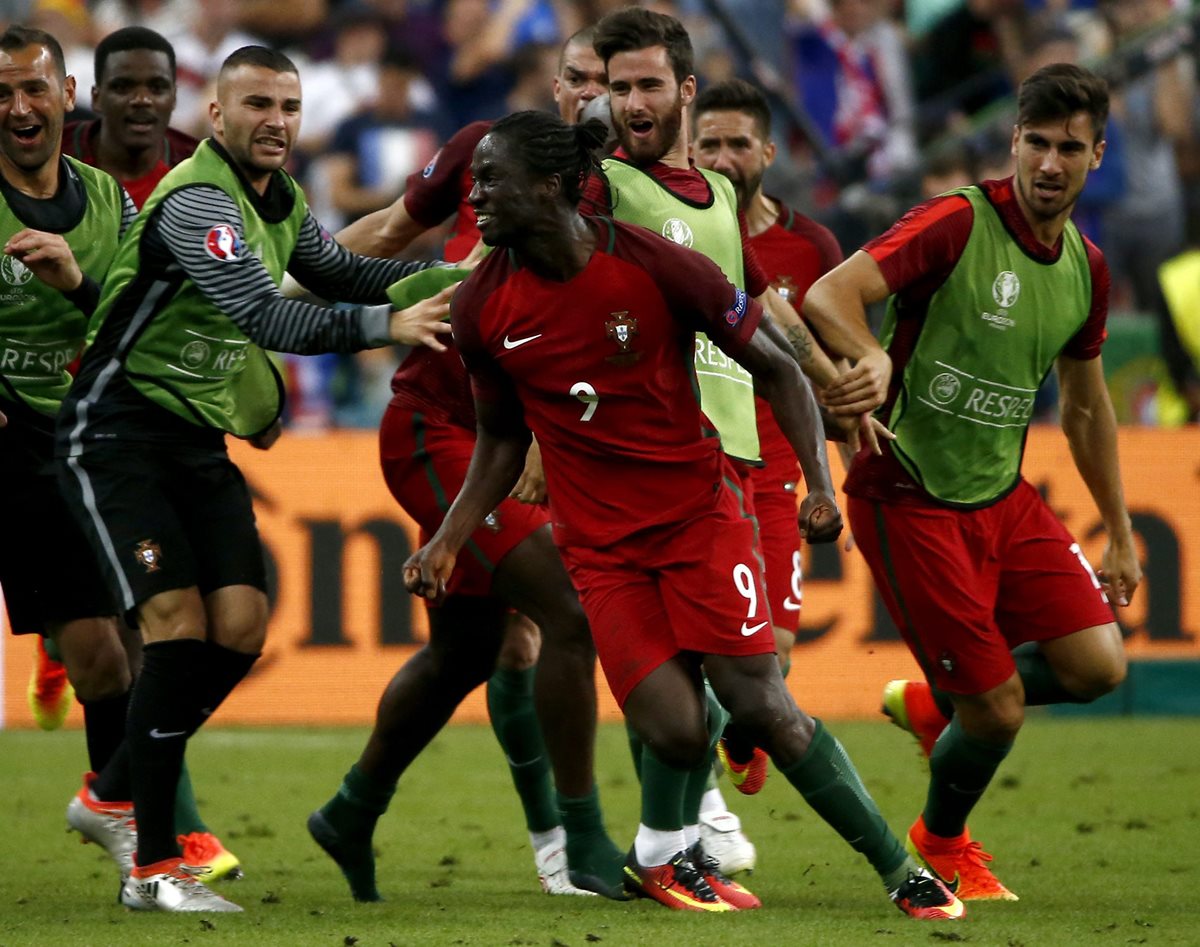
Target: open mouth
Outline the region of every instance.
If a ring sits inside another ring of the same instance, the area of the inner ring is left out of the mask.
[[[280,138],[269,136],[261,136],[254,140],[256,144],[263,148],[274,151],[284,151],[286,148],[286,141]]]
[[[126,119],[126,126],[132,130],[137,131],[147,132],[151,130],[157,125],[157,120],[153,117],[140,115],[138,116],[132,116]]]
[[[476,211],[476,223],[478,228],[483,228],[492,222],[492,215],[488,213]]]
[[[1044,199],[1055,199],[1063,192],[1063,186],[1046,182],[1035,182],[1034,186],[1034,190],[1037,195]]]
[[[654,123],[648,119],[634,119],[628,123],[629,130],[636,136],[644,137],[650,134],[654,128]]]
[[[35,125],[26,125],[15,127],[12,130],[14,137],[23,142],[33,142],[41,132],[42,126],[34,124]]]

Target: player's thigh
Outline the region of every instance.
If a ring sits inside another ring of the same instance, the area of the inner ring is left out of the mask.
[[[849,496],[847,508],[856,543],[869,566],[885,606],[929,680],[943,690],[958,694],[978,694],[991,690],[1010,678],[1015,668],[1008,645],[994,617],[999,587],[999,566],[989,554],[987,532],[959,511],[929,507],[879,503]]]
[[[788,632],[794,637],[799,628],[802,599],[802,580],[801,539],[798,522],[794,478],[791,482],[781,480],[782,472],[769,466],[753,473],[755,514],[759,528],[759,537],[765,568],[765,578],[768,600],[774,625]]]
[[[609,549],[573,548],[562,549],[563,560],[589,623],[596,651],[611,691],[619,706],[623,706],[632,689],[657,668],[678,655],[680,650],[675,640],[657,583],[636,560]]]
[[[997,619],[1011,647],[1029,641],[1048,641],[1089,628],[1114,624],[1115,618],[1093,568],[1084,555],[1079,545],[1030,484],[1023,483],[1003,501],[1004,544],[1000,551],[1002,570]]]
[[[196,564],[196,585],[205,599],[218,589],[244,586],[263,594],[266,590],[265,562],[249,489],[239,469],[226,455],[214,455],[190,460],[171,481],[174,488],[171,499],[190,542]]]
[[[718,495],[715,510],[661,532],[648,554],[657,574],[663,599],[678,648],[703,654],[750,655],[776,652],[754,519],[746,515],[735,493],[727,488]]]
[[[118,609],[92,548],[64,499],[52,468],[14,470],[7,465],[0,479],[0,515],[5,525],[5,541],[0,544],[0,580],[13,634],[44,633],[78,620],[114,616]]]
[[[1078,698],[1089,700],[1102,696],[1117,687],[1125,678],[1127,671],[1127,660],[1121,631],[1116,622],[1084,628],[1069,635],[1039,642],[1039,647],[1064,687]]]
[[[69,508],[82,527],[114,593],[119,607],[127,611],[160,593],[197,585],[196,563],[191,544],[172,498],[168,483],[175,475],[173,462],[161,452],[127,451],[90,452],[59,462],[59,481]]]

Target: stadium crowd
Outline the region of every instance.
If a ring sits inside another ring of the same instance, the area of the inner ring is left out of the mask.
[[[1008,137],[1016,85],[1039,66],[1052,60],[1099,64],[1116,86],[1107,160],[1085,189],[1075,216],[1085,233],[1104,246],[1114,275],[1113,311],[1133,314],[1120,324],[1115,349],[1129,336],[1162,355],[1163,377],[1121,377],[1116,407],[1123,421],[1174,424],[1200,414],[1200,335],[1159,280],[1158,267],[1200,243],[1200,97],[1196,95],[1196,47],[1183,26],[1195,13],[1187,0],[656,0],[645,5],[680,17],[693,37],[699,88],[735,75],[753,79],[770,92],[779,153],[767,176],[770,191],[830,227],[847,253],[875,235],[915,201],[961,183],[1010,173]],[[456,129],[520,109],[554,107],[549,92],[564,38],[622,3],[613,0],[307,0],[286,4],[230,0],[10,0],[0,4],[0,25],[22,21],[60,36],[79,89],[78,112],[89,111],[95,43],[121,26],[142,25],[162,33],[177,49],[178,91],[173,127],[200,138],[207,134],[207,107],[217,66],[230,51],[259,41],[285,51],[299,66],[305,93],[304,115],[291,169],[305,187],[317,216],[333,230],[391,202]],[[291,425],[298,428],[375,427],[388,398],[395,353],[385,349],[355,356],[288,357]],[[408,249],[409,255],[433,257],[445,232],[434,230]],[[1169,279],[1184,284],[1194,272],[1187,254]],[[1040,416],[1053,419],[1051,396]]]

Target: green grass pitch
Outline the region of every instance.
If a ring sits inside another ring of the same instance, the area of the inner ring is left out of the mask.
[[[685,915],[650,904],[543,896],[538,888],[520,812],[499,750],[484,727],[450,727],[406,775],[377,836],[382,904],[355,905],[337,871],[304,831],[305,815],[329,796],[363,744],[364,730],[210,730],[195,737],[188,755],[206,819],[243,861],[248,876],[221,889],[246,909],[243,915],[141,915],[117,906],[115,870],[102,853],[66,833],[63,810],[78,782],[85,758],[82,733],[0,732],[0,774],[5,802],[0,840],[0,947],[20,945],[380,945],[715,945],[981,945],[1036,947],[1200,944],[1200,720],[1091,718],[1065,721],[1039,715],[1031,720],[972,822],[973,833],[997,856],[993,866],[1021,902],[971,905],[964,923],[910,922],[891,906],[869,867],[818,820],[777,773],[754,799],[722,788],[759,850],[759,867],[748,884],[765,901],[763,910],[723,916]],[[911,739],[884,723],[832,723],[841,738],[894,829],[904,831],[923,801],[925,775]],[[610,831],[621,846],[631,843],[638,801],[622,728],[607,725],[600,734],[598,773]]]

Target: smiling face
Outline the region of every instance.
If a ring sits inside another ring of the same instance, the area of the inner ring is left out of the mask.
[[[467,199],[476,214],[476,224],[484,243],[489,246],[512,246],[520,235],[528,235],[542,216],[544,210],[534,180],[503,135],[487,134],[478,144],[473,155],[471,168],[474,182]]]
[[[1061,225],[1066,221],[1085,184],[1088,173],[1099,167],[1106,145],[1104,140],[1097,140],[1096,130],[1087,111],[1078,111],[1068,118],[1020,125],[1014,129],[1012,152],[1016,160],[1016,188],[1018,200],[1031,224],[1037,228],[1039,224]]]
[[[175,105],[176,95],[174,76],[167,54],[158,50],[138,49],[113,52],[106,59],[104,73],[92,91],[93,108],[102,116],[105,130],[118,145],[130,151],[139,151],[158,146],[163,139]]]
[[[73,77],[61,78],[50,50],[38,44],[31,44],[20,49],[0,51],[0,163],[24,174],[36,173],[58,157],[65,113],[75,107],[75,81]]]
[[[681,83],[677,83],[665,46],[654,46],[643,49],[616,53],[610,57],[607,68],[613,121],[621,146],[637,165],[645,165],[661,160],[670,153],[678,154],[686,148],[686,141],[682,135],[683,110],[695,97],[696,82],[694,76],[689,76]]]
[[[279,72],[263,66],[244,64],[231,69],[221,77],[218,86],[218,100],[210,105],[210,114],[215,138],[228,152],[256,189],[263,190],[270,175],[286,164],[299,131],[301,111],[301,91],[298,74],[289,71]]]

